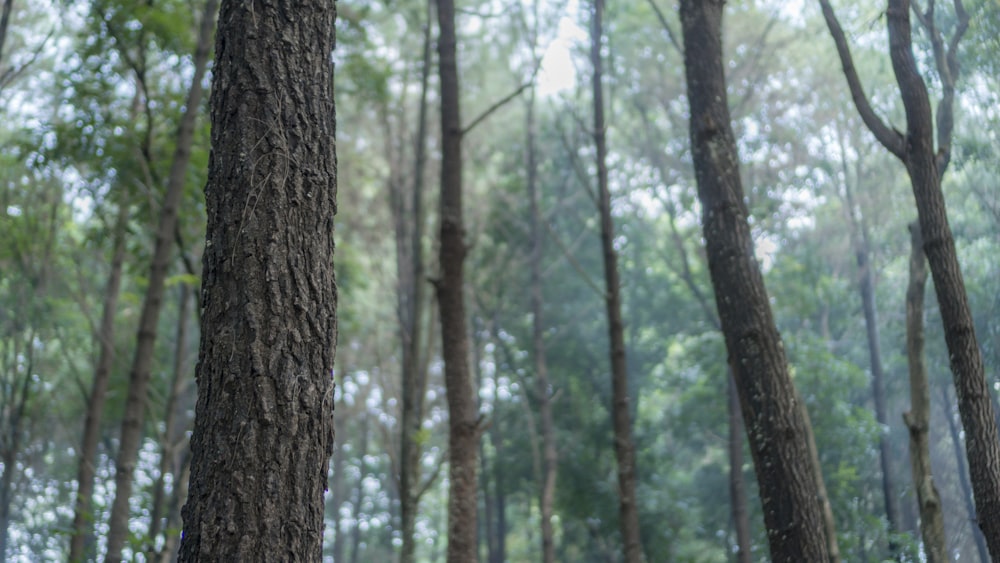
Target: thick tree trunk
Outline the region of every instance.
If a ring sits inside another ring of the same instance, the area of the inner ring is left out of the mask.
[[[933,479],[928,436],[930,421],[930,393],[924,357],[924,332],[923,323],[924,295],[927,276],[919,225],[914,223],[910,225],[911,239],[911,253],[909,267],[909,280],[906,297],[907,353],[910,380],[911,410],[902,416],[909,430],[910,442],[910,460],[920,513],[920,528],[928,563],[946,563],[951,561],[946,546],[945,530],[940,496]]]
[[[163,203],[161,207],[147,291],[140,316],[136,347],[131,368],[118,454],[116,461],[115,496],[110,515],[106,561],[110,563],[121,561],[121,552],[127,540],[130,515],[129,502],[131,496],[134,472],[142,437],[148,390],[159,318],[162,307],[164,288],[173,249],[178,207],[184,188],[196,123],[203,93],[202,84],[211,48],[211,37],[218,0],[207,0],[200,25],[194,58],[195,70],[178,131]]]
[[[183,511],[184,525],[179,561],[321,561],[328,463],[334,444],[334,362],[337,294],[332,264],[337,185],[333,88],[334,4],[325,0],[257,1],[224,0],[220,13],[212,97],[212,148],[206,194],[208,220],[202,291],[204,308],[197,379],[199,391],[193,436],[190,494]]]
[[[596,148],[598,179],[598,198],[601,221],[601,239],[605,278],[605,297],[609,335],[612,395],[611,411],[614,435],[614,443],[618,469],[620,531],[622,535],[624,562],[635,563],[643,560],[637,501],[635,452],[631,432],[627,369],[617,256],[613,243],[614,231],[608,182],[607,153],[603,99],[601,43],[603,35],[603,0],[594,0],[592,10],[591,33],[591,63],[593,68],[592,83],[594,112],[593,121],[593,134]]]
[[[558,462],[551,402],[553,394],[549,384],[544,335],[542,272],[543,258],[542,218],[539,208],[539,198],[537,179],[536,141],[536,126],[534,116],[535,92],[533,88],[528,100],[526,121],[527,137],[526,159],[527,163],[527,181],[531,218],[531,293],[532,315],[532,343],[535,374],[535,396],[538,406],[542,438],[542,470],[539,497],[541,518],[542,562],[555,563],[555,546],[552,522]]]
[[[750,528],[748,512],[748,506],[742,467],[743,463],[743,450],[744,430],[739,403],[739,396],[735,379],[730,369],[727,379],[727,390],[729,425],[729,435],[728,439],[729,457],[730,507],[737,540],[737,549],[736,558],[738,563],[748,563],[752,562]]]
[[[969,473],[965,457],[962,451],[962,438],[951,409],[953,401],[948,392],[947,384],[941,384],[941,390],[942,404],[948,424],[949,431],[953,446],[961,495],[968,517],[968,521],[973,524],[976,520],[976,509],[973,488],[969,480]],[[974,539],[981,562],[985,562],[990,560],[986,543],[981,530],[977,526],[971,525],[969,533]]]
[[[758,477],[772,560],[779,562],[831,561],[830,535],[818,491],[821,474],[809,447],[813,439],[804,406],[800,404],[788,371],[787,362],[771,312],[761,272],[755,258],[738,167],[738,157],[728,109],[722,58],[721,31],[723,1],[682,0],[680,7],[684,44],[688,99],[691,106],[690,131],[697,182],[703,210],[703,231],[718,311],[739,390],[741,405]]]
[[[105,294],[100,327],[96,339],[99,345],[99,353],[88,401],[78,466],[77,491],[69,558],[70,563],[76,563],[95,559],[93,528],[94,517],[92,507],[96,461],[101,425],[108,384],[114,360],[114,323],[121,283],[125,250],[125,241],[128,213],[128,206],[121,203],[114,233],[113,254]]]
[[[456,54],[455,6],[453,0],[437,0],[439,31],[438,49],[441,96],[442,163],[441,168],[439,277],[436,281],[437,300],[439,304],[447,401],[449,410],[449,489],[448,512],[448,562],[453,563],[469,563],[477,560],[477,443],[481,432],[478,421],[468,363],[469,349],[464,296],[464,264],[467,248],[464,239],[462,199],[462,164],[461,145],[463,133],[459,109],[459,87]]]
[[[407,234],[397,248],[397,255],[410,257],[408,261],[397,261],[403,270],[408,269],[410,273],[400,272],[400,279],[405,280],[407,287],[400,289],[401,300],[400,304],[403,349],[402,420],[400,483],[400,505],[403,548],[400,553],[400,563],[414,563],[416,546],[414,538],[416,518],[419,508],[421,481],[420,461],[422,449],[418,437],[423,420],[424,398],[426,391],[426,376],[420,356],[423,319],[424,293],[423,240],[423,192],[426,157],[427,115],[427,99],[431,62],[431,34],[432,0],[427,0],[427,19],[425,27],[421,76],[421,92],[415,150],[411,210],[408,229],[397,221],[398,229]],[[404,245],[409,242],[409,251]]]

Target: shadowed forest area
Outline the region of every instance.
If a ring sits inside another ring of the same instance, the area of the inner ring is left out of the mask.
[[[621,562],[1000,561],[1000,136],[1000,12],[996,0],[626,0],[0,0],[0,561]]]

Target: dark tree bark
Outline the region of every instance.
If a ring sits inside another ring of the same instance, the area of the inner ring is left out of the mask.
[[[605,278],[605,299],[609,335],[612,399],[611,412],[614,436],[614,444],[618,468],[619,502],[619,520],[625,563],[636,563],[643,560],[636,491],[636,464],[630,417],[628,390],[628,380],[617,256],[613,243],[614,231],[608,182],[606,132],[603,102],[603,67],[601,53],[603,33],[603,0],[593,0],[591,30],[591,50],[593,105],[593,134],[596,150],[598,181],[598,202],[601,221],[601,239]]]
[[[184,525],[179,561],[321,561],[325,491],[334,439],[333,417],[337,295],[332,264],[337,185],[332,52],[334,45],[335,4],[326,0],[256,1],[224,0],[220,13],[211,102],[213,125],[206,198],[208,222],[203,271],[203,314],[197,379],[199,392],[193,436],[190,494],[183,511]]]
[[[438,45],[441,98],[442,163],[441,168],[439,278],[435,281],[442,331],[442,346],[449,420],[448,562],[453,563],[469,563],[477,560],[477,444],[481,431],[478,421],[468,363],[469,350],[464,293],[464,265],[467,249],[464,239],[462,200],[462,158],[461,145],[463,133],[460,116],[454,0],[436,0],[440,33]]]
[[[100,326],[96,339],[99,346],[99,353],[88,401],[78,465],[77,490],[70,547],[69,562],[76,563],[94,559],[93,512],[92,505],[97,452],[100,436],[101,424],[109,379],[114,361],[114,323],[121,283],[124,258],[128,208],[127,204],[121,204],[114,232],[113,252],[104,301]]]
[[[723,1],[682,0],[680,4],[690,116],[690,133],[699,195],[703,210],[702,223],[711,278],[715,291],[718,312],[734,372],[757,474],[772,560],[782,562],[831,561],[829,532],[819,494],[820,471],[809,449],[813,439],[804,406],[800,402],[788,372],[787,361],[771,312],[761,272],[755,258],[738,166],[738,157],[728,109],[722,57],[721,32]]]
[[[906,297],[907,356],[910,380],[911,410],[902,416],[909,431],[910,460],[920,513],[920,528],[928,563],[946,563],[951,561],[947,549],[941,499],[933,479],[928,435],[930,423],[930,393],[924,357],[924,328],[923,324],[924,296],[927,276],[919,225],[913,222],[909,227],[911,235],[911,251],[909,267],[909,280]]]
[[[400,508],[403,546],[400,555],[400,563],[414,562],[416,545],[414,539],[416,517],[419,509],[421,482],[420,460],[422,450],[418,436],[423,422],[424,398],[426,391],[426,374],[420,356],[422,336],[424,301],[423,232],[423,190],[426,161],[427,113],[427,97],[431,63],[431,34],[432,0],[427,0],[427,6],[421,74],[421,92],[418,119],[410,210],[408,219],[404,219],[402,209],[397,224],[397,232],[405,235],[397,238],[397,254],[402,260],[396,260],[400,270],[400,320],[403,349],[402,368],[402,426],[400,468]]]
[[[729,435],[728,439],[729,453],[729,476],[731,512],[736,533],[737,545],[737,551],[736,558],[738,563],[748,563],[752,562],[750,527],[747,506],[748,506],[742,468],[743,462],[743,448],[744,430],[739,403],[739,396],[735,378],[730,369],[727,379],[727,389],[729,424]]]
[[[136,347],[131,368],[123,421],[121,427],[119,450],[116,461],[115,496],[110,515],[106,561],[110,563],[121,561],[121,552],[128,538],[129,506],[134,472],[142,437],[148,390],[159,317],[162,307],[165,284],[173,250],[178,207],[185,182],[194,136],[195,125],[203,93],[202,81],[209,57],[214,19],[218,4],[217,0],[207,0],[202,16],[194,58],[195,70],[178,131],[163,203],[161,207],[147,291],[140,316]]]
[[[902,161],[909,175],[917,207],[925,254],[930,268],[941,314],[961,418],[966,435],[966,448],[979,525],[983,532],[992,558],[1000,560],[1000,437],[985,371],[941,188],[941,180],[950,161],[955,81],[959,72],[957,47],[968,26],[969,18],[961,0],[954,0],[956,26],[947,46],[936,26],[933,0],[929,2],[927,12],[914,11],[931,38],[936,66],[943,85],[943,94],[937,112],[937,148],[935,152],[935,127],[928,90],[913,56],[910,19],[911,5],[910,0],[889,0],[886,12],[890,57],[906,114],[906,134],[890,128],[872,111],[855,71],[845,36],[828,1],[820,0],[824,15],[836,45],[854,101],[865,123],[883,145]]]

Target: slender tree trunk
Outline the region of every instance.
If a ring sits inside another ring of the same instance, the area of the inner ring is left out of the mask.
[[[342,444],[337,444],[333,453],[332,482],[330,486],[334,535],[333,550],[333,563],[346,563],[345,552],[344,530],[341,522],[340,509],[345,497],[344,484],[344,453]],[[342,427],[341,415],[334,418],[336,427]],[[342,412],[342,401],[337,401],[337,412]],[[343,354],[341,354],[341,364],[343,364]]]
[[[937,29],[932,2],[919,16],[931,40],[937,71],[942,83],[942,94],[936,118],[938,147],[935,151],[935,121],[927,88],[913,54],[910,17],[911,0],[889,0],[886,12],[890,57],[906,115],[906,135],[889,127],[875,114],[861,87],[844,34],[828,0],[820,0],[823,13],[835,42],[854,101],[862,119],[878,140],[904,164],[911,180],[926,257],[932,276],[943,324],[960,414],[965,432],[966,449],[979,523],[993,559],[1000,560],[1000,434],[965,288],[941,186],[941,179],[950,161],[955,84],[959,71],[956,49],[969,25],[969,17],[961,0],[954,0],[955,27],[946,49],[941,32]]]
[[[359,448],[359,456],[360,476],[354,490],[355,494],[355,498],[353,502],[352,515],[354,526],[352,530],[351,544],[351,554],[350,563],[358,563],[361,540],[360,519],[362,503],[364,502],[364,491],[363,482],[367,472],[367,468],[365,458],[367,456],[369,440],[369,416],[366,411],[361,426],[361,440]]]
[[[110,515],[106,561],[110,563],[121,561],[121,552],[127,541],[130,515],[129,500],[131,496],[134,473],[141,441],[159,317],[162,307],[165,283],[172,255],[178,208],[185,183],[194,135],[195,125],[203,93],[202,84],[211,48],[211,37],[218,0],[207,0],[200,24],[196,49],[194,56],[195,70],[176,138],[176,143],[157,230],[147,291],[140,317],[136,348],[131,368],[115,474],[115,496]]]
[[[879,446],[884,504],[890,535],[900,533],[900,516],[898,502],[895,494],[894,471],[892,467],[892,454],[888,436],[889,423],[886,406],[884,374],[881,358],[876,304],[875,299],[875,278],[871,261],[871,248],[867,225],[864,219],[857,216],[857,211],[849,184],[845,179],[846,200],[851,223],[853,244],[860,277],[858,289],[862,300],[863,312],[865,322],[872,380],[872,393],[877,423],[880,425]],[[888,543],[890,552],[895,558],[900,547],[891,536]]]
[[[469,349],[464,296],[464,264],[467,248],[464,239],[462,199],[462,162],[461,145],[463,133],[459,108],[459,86],[456,53],[455,8],[453,0],[436,0],[440,34],[438,43],[441,102],[442,164],[441,175],[439,260],[441,271],[436,287],[441,323],[446,392],[449,411],[448,563],[469,563],[477,560],[477,443],[481,432],[478,421],[468,363]]]
[[[106,287],[100,328],[96,338],[99,345],[99,354],[88,402],[78,466],[77,491],[69,558],[70,563],[77,563],[95,559],[93,529],[94,516],[92,506],[96,461],[101,425],[108,384],[114,360],[114,323],[120,291],[125,250],[125,239],[129,207],[123,203],[120,207],[115,227],[112,259]]]
[[[334,3],[324,0],[224,0],[220,13],[212,97],[212,149],[206,193],[208,223],[202,288],[203,308],[199,362],[196,372],[199,392],[191,444],[192,458],[189,499],[186,505],[179,561],[322,561],[324,499],[334,441],[334,368],[337,296],[333,268],[333,220],[336,209],[337,182],[332,61],[336,11]]]
[[[832,538],[817,490],[822,481],[818,464],[811,452],[812,435],[807,416],[791,381],[780,337],[775,326],[761,272],[755,258],[739,172],[738,159],[728,108],[722,57],[721,30],[723,6],[722,0],[682,0],[680,5],[690,112],[690,132],[708,261],[720,319],[734,371],[743,414],[757,472],[772,558],[775,562],[830,561]]]
[[[166,475],[171,472],[175,485],[180,475],[171,469],[176,465],[178,448],[184,445],[184,429],[179,426],[184,413],[180,412],[177,405],[186,384],[186,360],[188,352],[187,339],[190,291],[186,284],[181,286],[178,301],[179,314],[175,342],[174,369],[171,385],[164,412],[165,420],[159,467],[159,474],[154,485],[152,506],[150,510],[150,524],[147,536],[149,559],[153,561],[156,551],[156,539],[162,530],[164,510],[167,499],[165,492]]]
[[[539,499],[541,520],[542,559],[543,563],[555,563],[555,546],[552,522],[558,462],[551,402],[553,394],[549,381],[544,336],[542,271],[543,251],[542,219],[539,207],[540,196],[538,192],[536,142],[536,126],[534,117],[535,89],[532,88],[528,99],[526,123],[527,135],[527,186],[529,194],[531,219],[531,292],[532,314],[532,342],[535,373],[535,395],[538,405],[542,438],[542,469]]]
[[[3,464],[3,473],[0,479],[0,561],[5,561],[8,548],[11,513],[14,496],[14,481],[17,459],[21,450],[22,434],[22,427],[28,402],[31,395],[32,374],[34,370],[34,352],[35,348],[32,344],[35,338],[33,328],[29,333],[23,354],[26,359],[22,379],[14,384],[20,389],[14,389],[8,408],[5,431],[2,441],[3,448],[0,452],[0,460]],[[15,345],[15,359],[23,355]],[[16,366],[10,371],[15,374],[20,370]]]
[[[950,435],[953,444],[961,496],[968,515],[969,522],[976,522],[976,506],[974,500],[974,491],[969,479],[969,473],[965,457],[962,451],[962,438],[951,409],[953,401],[948,392],[947,384],[941,384],[942,403],[947,421]],[[974,538],[978,553],[981,561],[985,562],[990,560],[986,543],[982,533],[978,527],[973,525],[970,529],[970,534]]]
[[[751,541],[747,499],[742,467],[743,463],[743,449],[744,431],[739,403],[739,396],[734,377],[730,369],[727,379],[727,389],[729,424],[729,467],[730,501],[731,513],[736,533],[737,543],[736,559],[738,563],[748,563],[752,562],[751,551]]]
[[[174,474],[178,475],[173,493],[171,497],[164,532],[164,544],[155,560],[161,563],[168,563],[177,560],[181,523],[181,509],[187,497],[190,472],[190,463],[191,457],[189,449],[185,449],[178,468]]]
[[[906,298],[907,354],[910,378],[911,410],[903,415],[910,437],[910,460],[920,513],[920,528],[928,563],[947,563],[951,561],[946,546],[945,530],[940,496],[933,479],[928,437],[930,421],[930,393],[924,357],[924,333],[923,322],[924,296],[927,276],[919,225],[913,222],[909,227],[911,235],[911,252],[909,268],[909,281]]]
[[[403,543],[399,563],[412,563],[415,559],[415,524],[419,506],[421,444],[418,438],[423,420],[424,396],[426,392],[426,377],[420,355],[424,304],[423,229],[423,189],[426,158],[427,114],[427,97],[431,63],[431,34],[432,0],[427,0],[427,20],[425,25],[421,79],[421,91],[415,152],[410,223],[411,229],[405,229],[410,239],[401,241],[396,253],[409,257],[409,262],[399,264],[411,271],[405,276],[408,287],[405,296],[406,303],[400,303],[401,310],[405,310],[405,319],[401,319],[404,334],[403,343],[402,427],[400,481],[400,502],[402,537]],[[406,241],[410,246],[408,254],[402,246]]]
[[[601,222],[601,237],[606,289],[606,303],[610,349],[612,400],[611,410],[613,423],[615,451],[618,465],[619,513],[625,563],[636,563],[643,560],[636,491],[636,467],[629,415],[628,381],[617,257],[613,242],[614,232],[608,183],[606,132],[603,103],[601,42],[603,37],[603,0],[593,0],[591,27],[591,63],[593,67],[592,85],[594,110],[593,133],[597,153],[598,193]]]

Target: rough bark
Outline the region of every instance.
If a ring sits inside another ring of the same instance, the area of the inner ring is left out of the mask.
[[[147,290],[140,316],[136,347],[130,372],[128,390],[121,429],[115,476],[115,495],[110,516],[106,559],[108,563],[121,561],[121,552],[127,540],[130,515],[129,502],[132,490],[133,476],[141,443],[158,321],[161,312],[166,279],[173,251],[178,207],[185,182],[194,136],[195,125],[203,94],[202,84],[210,52],[212,31],[218,0],[207,0],[202,16],[194,59],[195,69],[176,137],[176,141],[157,230]]]
[[[603,36],[603,0],[594,0],[592,8],[591,35],[591,50],[593,105],[593,136],[595,141],[598,188],[598,201],[601,224],[601,240],[605,279],[605,301],[609,335],[612,399],[611,411],[614,436],[614,446],[618,469],[619,501],[619,522],[623,545],[624,562],[635,563],[643,560],[636,491],[636,463],[629,412],[628,379],[617,255],[614,246],[614,230],[608,181],[606,133],[603,96],[603,67],[601,53],[601,44]]]
[[[554,533],[552,523],[558,464],[558,453],[556,447],[552,408],[553,393],[550,387],[544,337],[544,328],[542,284],[543,239],[537,177],[536,142],[536,126],[534,117],[535,91],[532,89],[528,99],[526,123],[527,135],[526,159],[527,165],[527,182],[531,219],[531,267],[532,343],[535,374],[535,398],[537,402],[542,438],[542,470],[539,497],[541,521],[542,562],[553,563],[555,559]]]
[[[752,562],[750,528],[745,483],[743,477],[743,444],[744,430],[739,403],[739,396],[735,379],[730,369],[727,379],[727,390],[729,425],[728,445],[729,449],[729,476],[731,513],[736,534],[737,544],[736,559],[738,563],[748,563]]]
[[[426,391],[426,376],[420,357],[422,335],[424,298],[423,233],[423,192],[426,157],[427,115],[427,97],[431,63],[431,0],[427,0],[427,19],[424,31],[423,55],[421,73],[421,92],[415,148],[415,157],[409,219],[410,228],[406,228],[406,223],[397,222],[397,230],[408,235],[398,242],[397,255],[410,259],[397,261],[401,269],[400,280],[406,287],[400,287],[400,318],[403,348],[402,369],[402,421],[400,481],[400,502],[402,541],[399,563],[410,563],[414,562],[416,545],[414,539],[416,516],[419,509],[421,482],[420,460],[422,447],[418,438],[423,420],[424,398]],[[404,243],[410,243],[408,251]]]
[[[951,561],[946,546],[945,530],[940,496],[933,479],[928,435],[930,423],[930,393],[924,355],[924,329],[923,325],[924,295],[927,276],[919,225],[913,222],[909,227],[911,235],[911,251],[909,267],[909,279],[906,296],[906,332],[907,354],[910,382],[911,410],[902,415],[909,432],[909,444],[911,467],[920,513],[920,529],[928,563],[946,563]]]
[[[723,1],[682,0],[680,6],[690,113],[690,132],[710,273],[716,297],[716,304],[731,359],[758,480],[772,560],[780,562],[831,561],[830,544],[834,544],[817,487],[822,481],[817,461],[809,451],[813,440],[804,405],[800,403],[790,377],[784,351],[773,318],[760,269],[755,259],[738,166],[738,157],[728,109],[722,57],[721,32]]]
[[[125,250],[125,240],[128,212],[127,205],[121,204],[114,231],[113,253],[105,293],[100,326],[96,339],[99,346],[98,359],[87,404],[77,475],[77,491],[70,547],[69,562],[75,563],[94,559],[95,546],[93,532],[94,517],[92,507],[97,451],[100,438],[101,423],[109,380],[114,361],[114,323],[121,283]]]
[[[913,56],[910,19],[911,5],[909,0],[889,0],[886,15],[888,29],[890,58],[905,110],[906,134],[890,130],[871,110],[856,75],[844,34],[827,0],[820,0],[827,23],[836,44],[855,103],[865,122],[882,144],[902,161],[909,175],[916,203],[925,252],[932,276],[943,324],[960,414],[966,436],[966,450],[976,505],[978,523],[984,534],[992,557],[1000,561],[1000,437],[980,349],[978,343],[941,186],[941,179],[950,161],[955,81],[959,71],[956,55],[957,47],[968,26],[969,18],[961,0],[954,0],[956,26],[946,48],[935,23],[932,1],[927,12],[919,16],[931,38],[938,72],[944,86],[937,117],[937,152],[934,147],[935,130],[929,93]]]
[[[183,510],[184,528],[179,561],[321,561],[328,463],[334,446],[334,361],[337,295],[332,264],[337,187],[332,51],[334,47],[335,4],[326,0],[257,0],[251,4],[236,0],[224,0],[220,12],[211,103],[213,126],[206,197],[208,222],[202,286],[203,310],[197,381],[199,393],[191,442],[192,456],[189,499]]]
[[[448,561],[452,563],[469,563],[477,560],[477,444],[481,431],[478,423],[468,362],[469,348],[464,295],[464,265],[467,249],[464,239],[462,184],[462,130],[459,101],[459,81],[456,56],[455,4],[453,0],[437,0],[439,32],[438,47],[441,106],[442,162],[441,167],[439,277],[435,283],[440,314],[446,393],[449,412],[449,489],[448,512]]]

